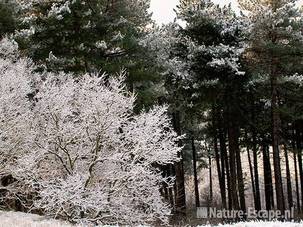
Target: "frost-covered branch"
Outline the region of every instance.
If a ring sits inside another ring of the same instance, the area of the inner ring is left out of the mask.
[[[123,73],[118,77],[112,77],[86,74],[78,77],[62,73],[58,75],[50,73],[34,74],[29,60],[20,58],[12,53],[17,52],[17,48],[8,40],[3,40],[0,44],[0,88],[1,96],[0,100],[1,108],[0,113],[1,165],[7,165],[7,171],[11,172],[20,184],[16,184],[16,190],[22,191],[25,186],[34,194],[34,208],[41,209],[48,215],[60,217],[79,223],[110,224],[118,223],[129,224],[145,224],[157,221],[167,223],[170,212],[170,208],[163,200],[160,193],[162,183],[168,181],[155,166],[164,165],[178,161],[177,154],[180,150],[177,144],[178,138],[171,126],[171,122],[166,113],[167,107],[156,106],[148,112],[143,112],[136,116],[133,111],[135,99],[135,95],[125,90]],[[6,159],[12,159],[9,166]],[[8,47],[11,51],[1,51]]]

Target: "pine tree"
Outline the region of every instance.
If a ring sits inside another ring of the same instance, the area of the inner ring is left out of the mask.
[[[0,2],[0,40],[5,34],[12,33],[15,31],[17,25],[16,10],[16,5],[14,1],[12,0],[5,0]]]
[[[140,43],[140,42],[148,32],[147,26],[152,23],[150,13],[148,13],[149,1],[141,0],[82,0],[36,1],[20,0],[23,9],[22,20],[22,27],[18,33],[17,39],[24,52],[37,63],[41,65],[40,70],[44,70],[56,72],[61,71],[78,74],[86,72],[94,73],[105,72],[116,74],[125,69],[128,73],[126,82],[130,90],[138,92],[137,109],[142,109],[143,105],[149,106],[154,103],[158,97],[158,85],[161,81],[158,68],[154,65],[154,60]]]
[[[272,125],[271,126],[271,136],[273,151],[274,170],[277,207],[279,210],[284,211],[285,205],[282,181],[280,158],[280,147],[283,139],[282,130],[283,117],[281,114],[281,108],[285,105],[287,98],[282,85],[287,81],[291,81],[296,84],[300,82],[300,76],[294,79],[294,75],[301,72],[300,65],[303,56],[302,41],[302,14],[295,5],[295,1],[290,0],[288,1],[240,1],[240,5],[245,9],[250,10],[249,14],[251,25],[250,47],[248,53],[250,57],[250,62],[255,62],[255,75],[259,74],[268,78],[267,83],[267,90],[271,90],[265,97],[270,100]]]
[[[243,93],[242,87],[246,80],[245,74],[241,69],[241,55],[243,52],[243,23],[241,18],[237,17],[229,6],[221,8],[210,2],[206,1],[198,7],[192,5],[182,10],[180,16],[188,23],[183,32],[190,40],[188,49],[191,51],[186,55],[186,60],[189,67],[190,76],[188,78],[192,95],[191,101],[195,108],[201,109],[201,101],[209,106],[213,106],[211,115],[218,116],[215,112],[221,112],[224,120],[224,127],[227,133],[227,138],[229,142],[228,150],[229,154],[229,181],[230,200],[231,208],[245,210],[244,181],[242,171],[239,138],[240,140],[240,129],[241,121],[234,116],[241,114],[240,101],[239,99]],[[222,176],[225,174],[221,164],[221,194],[224,195],[224,182]],[[213,124],[214,129],[219,125]],[[222,204],[224,204],[224,196],[222,198]]]
[[[105,71],[119,71],[117,65],[123,61],[123,57],[127,55],[131,55],[134,48],[138,48],[138,43],[136,39],[142,34],[145,27],[150,21],[149,13],[147,15],[148,4],[140,1],[123,0],[119,1],[111,1],[101,0],[93,1],[79,0],[73,1],[65,0],[55,1],[42,1],[27,3],[27,7],[31,7],[24,12],[27,17],[23,19],[27,24],[28,30],[33,32],[28,37],[28,54],[35,61],[46,65],[47,69],[52,71],[83,72],[99,71],[101,68]]]
[[[158,51],[159,60],[166,69],[166,88],[169,94],[166,98],[171,105],[172,112],[180,115],[182,132],[188,132],[191,136],[194,128],[198,128],[197,132],[206,133],[196,126],[203,122],[207,123],[209,129],[207,134],[214,142],[215,135],[220,138],[221,160],[217,162],[221,171],[221,183],[222,204],[224,204],[225,181],[224,177],[227,176],[231,203],[231,208],[238,209],[240,205],[238,201],[240,198],[241,204],[241,209],[245,211],[244,181],[242,173],[239,138],[241,122],[234,117],[239,113],[239,105],[243,84],[246,80],[245,74],[241,69],[241,56],[244,49],[243,44],[243,21],[237,17],[230,7],[222,8],[206,0],[203,4],[180,4],[179,9],[179,19],[186,21],[186,26],[183,28],[173,24],[156,33],[157,38],[150,40],[149,45]],[[229,160],[224,150],[226,137],[229,141]],[[220,116],[213,121],[211,117],[205,117],[207,111],[212,116]],[[220,124],[216,123],[221,116],[224,120]],[[216,135],[217,129],[220,133]],[[230,162],[225,163],[226,159]]]

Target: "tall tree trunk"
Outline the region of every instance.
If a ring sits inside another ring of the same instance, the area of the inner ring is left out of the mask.
[[[289,162],[287,148],[285,144],[284,146],[284,150],[286,166],[286,171],[287,187],[288,203],[288,205],[289,211],[293,206],[292,189],[291,180],[290,170],[289,166]]]
[[[255,187],[254,176],[252,163],[250,155],[250,151],[248,147],[247,150],[248,160],[250,173],[251,181],[252,188],[254,200],[255,210],[257,205],[255,204],[257,203],[256,200],[256,192]]]
[[[186,208],[185,182],[184,173],[183,158],[183,154],[182,150],[179,155],[181,159],[180,161],[175,164],[176,185],[175,196],[176,197],[175,201],[176,211],[184,213]],[[180,114],[179,112],[175,112],[173,115],[173,124],[174,128],[178,135],[181,135],[182,133],[181,129]],[[182,146],[182,142],[180,140],[179,142],[179,146]]]
[[[195,197],[196,208],[197,207],[201,206],[200,205],[199,192],[198,182],[197,169],[197,157],[195,143],[194,137],[191,138],[192,148],[193,165],[194,181]]]
[[[215,134],[214,139],[214,147],[216,163],[217,167],[217,171],[219,180],[219,184],[221,197],[222,205],[223,208],[226,208],[226,201],[225,184],[225,178],[221,177],[225,174],[224,173],[221,169],[220,163],[220,159],[219,155],[218,146],[217,136]],[[222,154],[220,155],[222,156]],[[221,158],[222,161],[222,157]],[[223,162],[224,164],[224,161]]]
[[[236,130],[231,120],[229,120],[228,129],[228,136],[229,152],[229,156],[230,176],[230,186],[229,190],[231,191],[231,196],[232,208],[236,210],[239,210],[240,206],[239,206],[237,182],[237,176],[236,167],[237,169],[236,160],[236,155],[238,147],[237,146],[237,141]]]
[[[164,197],[166,201],[169,201],[169,195],[168,186],[166,182],[162,182],[161,193],[163,197]],[[161,169],[162,175],[165,179],[166,176],[167,178],[169,174],[168,169],[168,165],[164,166],[161,166]]]
[[[296,190],[297,206],[298,211],[300,211],[301,210],[300,201],[299,183],[298,180],[297,160],[297,156],[295,152],[294,153],[294,158],[295,174],[295,178]]]
[[[254,170],[255,184],[256,200],[255,204],[255,208],[257,211],[261,210],[261,199],[260,192],[259,179],[258,162],[258,153],[256,137],[256,134],[253,130],[253,156]]]
[[[230,163],[229,158],[230,160],[229,155],[226,155],[225,163],[226,167],[226,176],[227,184],[228,200],[228,209],[233,209],[232,196],[231,189],[232,191],[231,182],[230,169],[229,165]]]
[[[241,156],[239,147],[239,143],[238,145],[238,149],[236,151],[236,158],[237,172],[238,188],[240,200],[240,207],[243,212],[246,213],[246,209],[245,194],[244,180],[243,175],[242,169]]]
[[[228,120],[229,118],[228,129],[228,134],[229,146],[230,158],[231,178],[231,182],[233,185],[236,180],[235,187],[237,185],[238,192],[240,203],[240,207],[243,212],[246,213],[245,195],[244,182],[242,170],[241,157],[239,145],[239,128],[237,122],[235,118],[235,114],[229,109],[229,113]],[[234,207],[235,209],[239,208],[237,193],[236,189],[232,194],[233,201],[235,205]],[[233,178],[235,175],[236,179],[235,181]],[[232,184],[232,188],[234,187]]]
[[[273,208],[272,204],[273,199],[272,184],[272,178],[270,161],[270,157],[268,148],[269,147],[265,144],[262,145],[263,158],[264,176],[265,195],[265,200],[266,210],[270,210]]]
[[[170,187],[168,188],[169,196],[169,201],[173,209],[174,210],[175,210],[175,206],[174,193],[174,187]],[[174,165],[170,164],[169,167],[169,176],[175,176],[174,169]]]
[[[302,142],[300,136],[300,127],[299,123],[296,123],[296,140],[297,148],[298,158],[299,174],[301,190],[301,201],[302,209],[301,209],[303,212],[303,174],[302,157],[302,148],[301,144]]]
[[[212,172],[212,167],[211,156],[209,153],[208,157],[209,155],[208,160],[209,158],[209,180],[210,178],[209,183],[209,189],[210,191],[209,196],[210,194],[209,199],[209,206],[212,206],[213,198],[213,187]]]
[[[282,177],[281,173],[280,154],[279,147],[280,133],[280,129],[281,129],[278,98],[278,72],[277,68],[278,60],[272,57],[270,77],[271,87],[271,104],[272,126],[272,141],[273,155],[274,171],[275,183],[276,195],[277,209],[284,213],[285,207],[285,203],[283,189]],[[273,35],[272,40],[274,44],[277,38]]]
[[[221,116],[219,116],[219,123],[218,128],[219,128],[218,132],[220,148],[220,160],[221,164],[220,179],[220,189],[222,201],[222,207],[225,209],[227,209],[227,205],[226,200],[227,200],[226,196],[226,192],[225,173],[225,166],[226,168],[226,176],[228,183],[229,181],[228,161],[226,146],[226,140],[224,135],[224,131],[221,119]],[[215,141],[216,143],[215,152],[219,153],[218,152],[218,146],[217,139],[217,135],[215,135]],[[218,161],[218,165],[220,166],[219,159]]]
[[[292,147],[293,152],[293,156],[295,172],[295,178],[296,194],[296,201],[297,203],[296,206],[299,213],[301,209],[300,204],[300,195],[299,188],[298,175],[297,158],[297,154],[295,142],[295,134],[293,129]]]
[[[258,125],[257,119],[256,118],[256,114],[255,99],[252,95],[251,100],[251,107],[252,105],[251,111],[252,115],[251,116],[253,125],[251,129],[252,133],[252,143],[253,159],[254,173],[255,181],[254,179],[255,185],[255,194],[256,192],[255,199],[255,208],[257,211],[261,210],[261,202],[260,187],[259,180],[258,161],[258,147],[257,135],[255,126]]]

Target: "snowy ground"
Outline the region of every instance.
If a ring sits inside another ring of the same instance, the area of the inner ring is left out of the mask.
[[[0,227],[75,227],[75,226],[62,222],[55,220],[48,219],[42,216],[32,214],[28,214],[19,212],[4,212],[0,211]],[[218,227],[303,227],[303,221],[302,223],[270,222],[250,222],[246,223],[240,222],[242,223],[232,224],[218,225]],[[198,226],[201,227],[215,227],[210,225],[209,225]]]
[[[71,227],[73,226],[66,223],[55,220],[48,219],[44,217],[37,215],[18,212],[4,212],[0,211],[0,227]]]

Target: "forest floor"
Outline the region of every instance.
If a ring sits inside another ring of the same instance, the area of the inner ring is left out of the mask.
[[[0,227],[73,227],[73,226],[67,223],[61,221],[45,218],[47,217],[40,216],[38,215],[19,212],[8,212],[0,211]]]
[[[0,227],[76,227],[76,226],[60,221],[51,219],[41,216],[37,215],[18,212],[8,212],[0,211]],[[303,227],[303,223],[281,222],[239,222],[241,223],[231,224],[207,225],[200,225],[197,227],[217,227],[215,226],[222,227]],[[185,224],[183,225],[176,225],[179,226],[189,227],[192,225]]]

